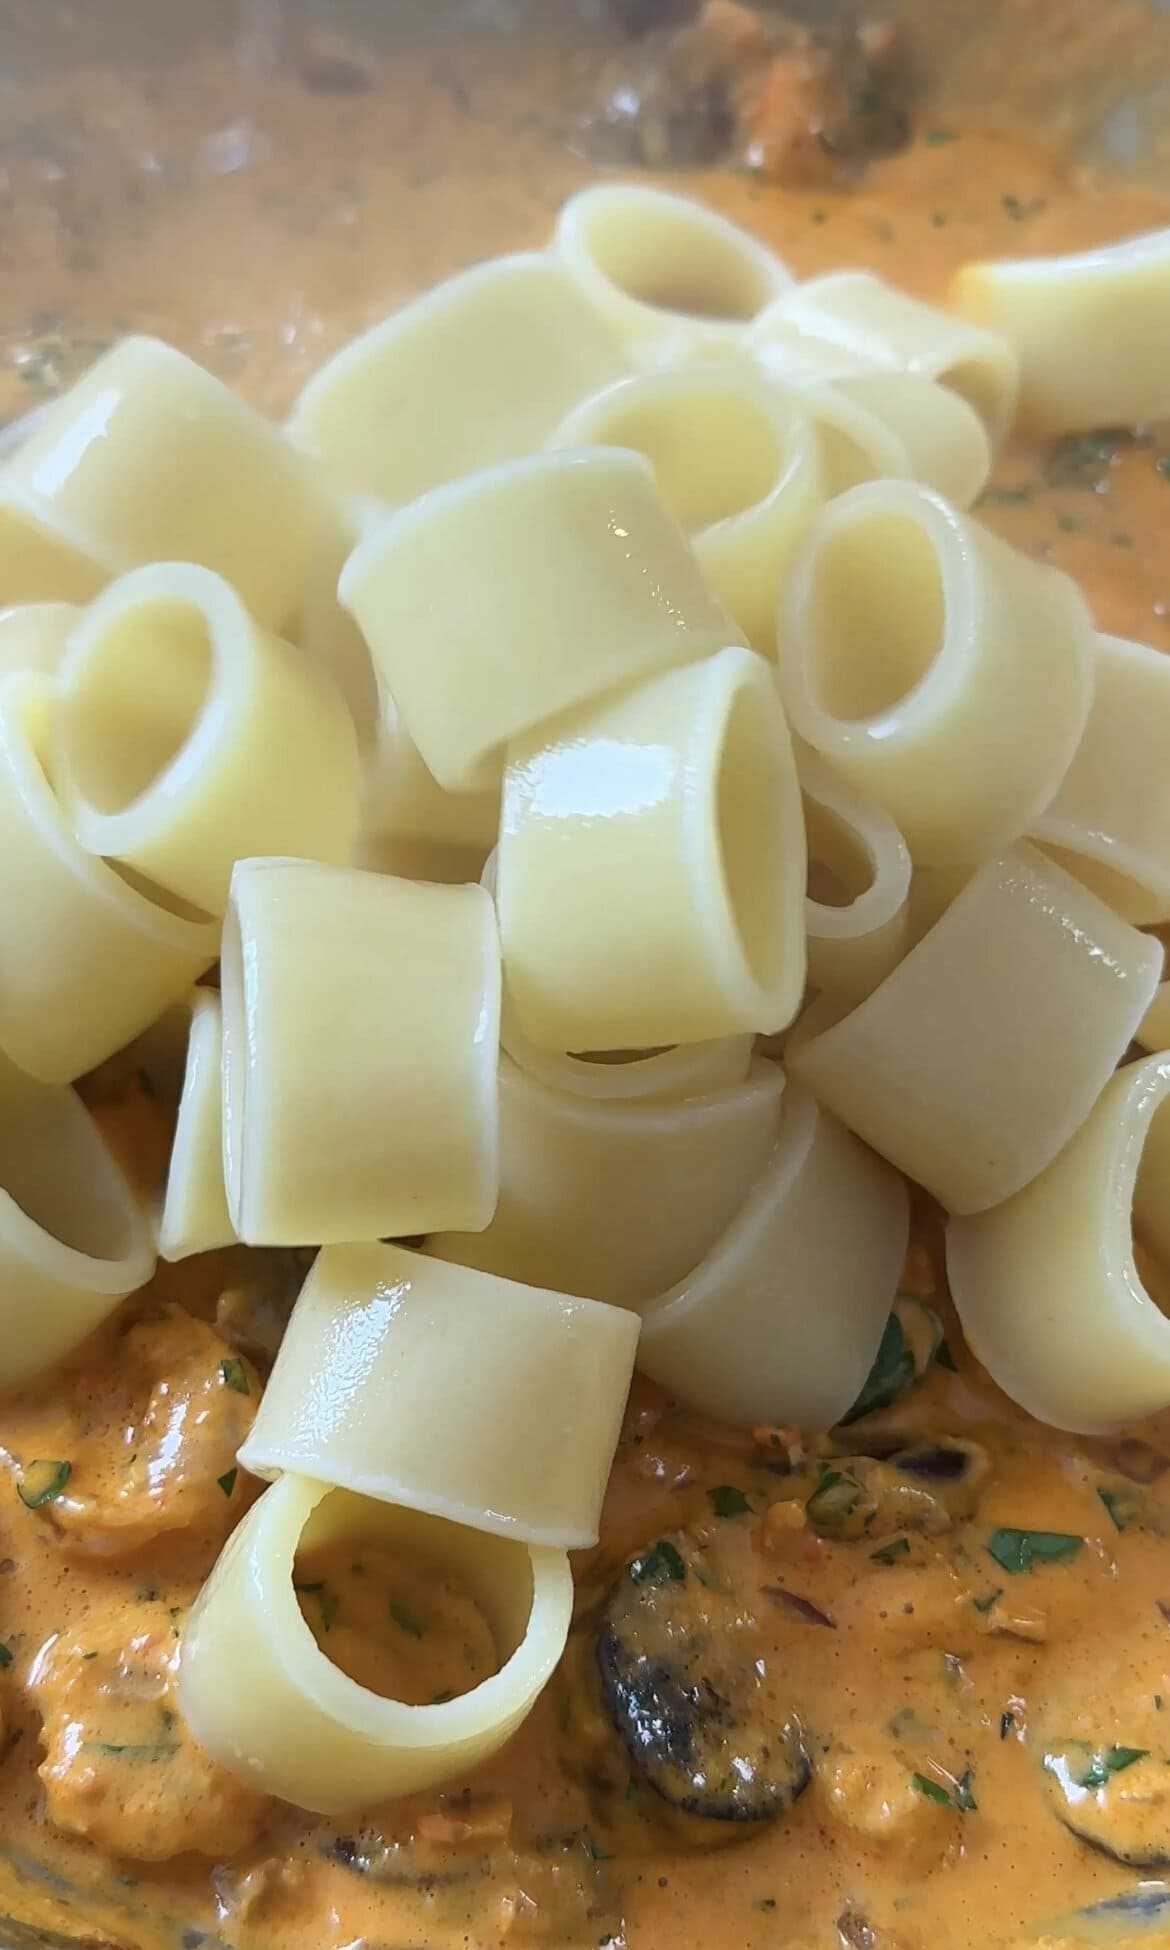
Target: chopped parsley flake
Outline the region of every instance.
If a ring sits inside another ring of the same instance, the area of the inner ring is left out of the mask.
[[[721,1518],[727,1518],[751,1513],[751,1505],[745,1493],[737,1487],[725,1484],[709,1489],[708,1494],[715,1516]]]
[[[1030,1531],[1011,1528],[1001,1528],[994,1531],[985,1546],[989,1554],[1010,1576],[1031,1572],[1037,1564],[1056,1563],[1066,1561],[1077,1555],[1083,1546],[1084,1539],[1076,1535],[1043,1531]]]
[[[29,1509],[40,1509],[52,1503],[62,1495],[72,1475],[72,1465],[69,1461],[37,1459],[25,1466],[18,1487],[18,1494],[22,1503]]]
[[[673,1581],[683,1581],[686,1576],[686,1565],[676,1547],[667,1540],[661,1540],[643,1555],[632,1560],[629,1566],[630,1576],[635,1584],[661,1584]]]
[[[424,1635],[424,1627],[409,1607],[397,1600],[390,1602],[389,1612],[391,1619],[399,1629],[409,1636],[421,1640]]]
[[[247,1373],[243,1363],[238,1357],[232,1357],[220,1363],[219,1371],[224,1384],[234,1392],[247,1396],[251,1391]]]

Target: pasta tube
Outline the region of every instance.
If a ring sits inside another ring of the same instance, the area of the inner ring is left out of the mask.
[[[319,459],[332,483],[345,493],[365,493],[397,505],[463,475],[537,450],[564,414],[580,399],[621,377],[629,368],[617,338],[589,305],[566,268],[543,253],[521,253],[490,261],[452,278],[346,344],[308,383],[293,409],[288,428],[293,441]]]
[[[735,1426],[787,1421],[809,1431],[831,1427],[857,1398],[876,1354],[902,1270],[909,1228],[909,1198],[902,1179],[792,1083],[785,1092],[778,1140],[771,1159],[722,1236],[693,1271],[643,1310],[638,1365],[676,1399]]]
[[[177,1261],[194,1254],[233,1244],[236,1237],[228,1211],[223,1172],[222,1067],[222,1013],[220,995],[213,989],[197,988],[190,997],[186,1062],[159,1228],[159,1252],[166,1261]]]
[[[911,861],[904,840],[890,816],[852,791],[809,749],[797,754],[810,859],[809,888],[805,906],[809,982],[812,987],[859,998],[870,992],[898,963],[910,942]]]
[[[155,1254],[150,1232],[133,1193],[76,1094],[71,1089],[37,1083],[0,1056],[0,1389],[8,1389],[49,1368],[87,1337],[126,1295],[144,1285],[155,1269]]]
[[[1011,345],[1021,367],[1021,412],[1033,426],[1050,434],[1137,424],[1170,416],[1170,377],[1166,357],[1166,323],[1170,310],[1170,230],[1164,229],[1068,256],[971,263],[960,270],[951,287],[951,303],[977,327],[994,331]]]
[[[78,844],[46,776],[53,698],[52,680],[41,672],[15,672],[0,683],[0,1041],[0,1047],[26,1071],[49,1082],[68,1082],[94,1067],[142,1033],[217,957],[220,932],[215,924],[143,890]]]
[[[58,538],[96,564],[102,581],[149,561],[193,561],[225,577],[258,623],[280,630],[298,613],[324,507],[321,490],[306,462],[266,419],[184,355],[156,339],[131,336],[103,355],[49,410],[8,464],[5,475],[5,503],[24,509],[29,529]],[[37,592],[51,599],[84,600],[94,589],[56,587]]]
[[[728,648],[697,664],[658,676],[584,710],[569,713],[509,747],[497,868],[500,927],[510,1006],[524,1036],[550,1050],[654,1047],[752,1031],[770,1034],[789,1023],[799,1006],[805,977],[804,900],[806,857],[802,809],[791,744],[769,665],[746,649]]]
[[[993,1211],[951,1222],[947,1236],[948,1276],[968,1344],[1003,1389],[1030,1414],[1063,1429],[1095,1434],[1142,1418],[1170,1405],[1170,1322],[1144,1286],[1134,1255],[1134,1233],[1164,1266],[1170,1253],[1170,1058],[1156,1056],[1122,1069],[1108,1084],[1084,1125],[1046,1171],[1025,1189]]]
[[[301,1292],[255,1421],[239,1457],[243,1466],[264,1477],[295,1473],[484,1531],[534,1544],[576,1548],[596,1543],[601,1509],[633,1368],[639,1321],[627,1311],[502,1280],[387,1244],[332,1247],[319,1255]]]
[[[772,381],[746,364],[697,365],[639,375],[625,380],[580,404],[561,425],[551,445],[630,447],[650,460],[662,500],[690,537],[700,567],[749,640],[763,655],[775,655],[777,603],[789,562],[822,498],[816,431],[795,392]]]
[[[486,855],[497,842],[501,795],[497,786],[482,792],[448,792],[442,788],[427,767],[390,698],[381,703],[377,741],[366,763],[361,839],[367,845],[398,840],[462,850],[477,855],[479,863],[472,877],[477,879]]]
[[[699,203],[639,184],[602,184],[577,192],[562,206],[552,247],[598,314],[618,334],[632,355],[650,363],[724,354],[741,346],[746,327],[793,281],[787,267],[748,232]]]
[[[1161,974],[1162,946],[1131,928],[1086,889],[1029,847],[1023,846],[982,868],[886,980],[853,1011],[821,1033],[789,1038],[787,1067],[830,1111],[955,1213],[982,1212],[1012,1196],[1044,1170],[1085,1119],[1143,1018]]]
[[[1102,634],[1096,641],[1093,702],[1081,742],[1055,796],[1034,825],[1033,836],[1072,873],[1135,924],[1170,921],[1170,777],[1166,761],[1170,746],[1170,662],[1164,654],[1141,644]]]
[[[0,587],[5,605],[84,604],[109,580],[110,569],[90,555],[80,541],[55,531],[48,518],[33,508],[5,469],[0,472]]]
[[[438,1257],[562,1292],[582,1294],[621,1306],[637,1307],[692,1269],[728,1223],[769,1156],[779,1120],[783,1073],[765,1061],[754,1062],[745,1079],[695,1096],[667,1094],[609,1099],[557,1089],[503,1059],[500,1068],[500,1198],[492,1223],[480,1234],[436,1233],[427,1246]]]
[[[504,745],[555,714],[668,666],[692,660],[739,638],[735,624],[708,588],[690,547],[658,497],[649,465],[641,456],[609,449],[562,450],[488,470],[423,497],[376,528],[351,556],[340,581],[340,599],[358,620],[380,676],[428,770],[448,790],[487,790],[498,782]]]
[[[847,783],[885,809],[899,826],[917,866],[977,861],[1025,833],[1055,792],[1084,731],[1091,698],[1094,633],[1085,602],[1071,579],[1024,557],[923,487],[885,480],[856,489],[829,505],[817,519],[785,593],[781,630],[780,684],[794,733],[822,756]]]
[[[57,668],[65,643],[80,614],[77,606],[64,602],[40,602],[0,611],[0,679],[14,671],[34,670],[52,674]]]
[[[964,395],[919,373],[877,372],[843,376],[834,383],[837,393],[875,415],[899,442],[904,462],[898,472],[936,491],[961,510],[971,506],[988,482],[992,463],[991,445],[984,423]]]
[[[966,399],[983,421],[993,445],[998,445],[1013,423],[1018,393],[1019,377],[1016,353],[1003,334],[910,297],[868,271],[839,271],[796,285],[778,308],[784,317],[806,334],[829,342],[843,355],[856,360],[858,372],[874,367],[918,374],[945,384]]]
[[[92,851],[138,871],[172,894],[209,913],[223,914],[234,861],[256,854],[285,853],[336,863],[346,859],[358,828],[360,777],[354,727],[338,688],[303,653],[253,624],[232,588],[207,569],[178,563],[151,565],[120,578],[93,603],[72,634],[58,671],[53,744],[54,782],[79,839]]]
[[[496,1083],[500,982],[499,955],[491,900],[479,886],[440,887],[299,861],[257,859],[240,863],[234,874],[222,949],[224,1162],[229,1211],[236,1234],[248,1244],[313,1244],[423,1233],[439,1227],[483,1228],[494,1211],[498,1184]]]
[[[462,1775],[499,1749],[526,1717],[554,1670],[566,1642],[572,1608],[573,1580],[565,1552],[488,1536],[409,1511],[392,1508],[289,1475],[266,1491],[233,1533],[187,1622],[180,1656],[179,1707],[201,1746],[247,1782],[320,1814],[343,1815]],[[300,1612],[293,1581],[298,1548],[337,1541],[408,1549],[462,1575],[492,1627],[500,1663],[498,1671],[470,1692],[443,1703],[415,1707],[368,1691],[328,1661]]]

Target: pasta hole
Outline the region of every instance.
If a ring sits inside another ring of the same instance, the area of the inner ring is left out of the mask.
[[[781,772],[776,762],[775,746],[756,691],[744,687],[735,694],[727,721],[717,789],[718,825],[724,883],[746,961],[759,988],[774,989],[785,962],[785,947],[781,905],[775,892],[782,880],[780,857],[787,839]]]
[[[661,311],[693,318],[748,323],[776,293],[765,263],[743,242],[700,209],[647,199],[645,203],[627,202],[596,212],[588,238],[596,269],[627,297]]]
[[[62,1104],[58,1091],[22,1082],[12,1086],[16,1101],[5,1091],[5,1115],[0,1118],[0,1184],[31,1221],[67,1247],[98,1260],[116,1262],[131,1252],[134,1242],[130,1217],[120,1193],[116,1170],[100,1146],[86,1116],[71,1103]]]
[[[491,1627],[467,1582],[453,1569],[406,1548],[356,1540],[301,1551],[294,1569],[294,1587],[302,1616],[328,1660],[367,1690],[409,1705],[428,1705],[463,1696],[499,1671],[499,1654]]]
[[[674,385],[618,403],[600,432],[607,441],[636,450],[650,460],[661,496],[682,528],[694,534],[742,513],[766,498],[774,490],[786,463],[781,438],[758,404],[727,389],[697,387],[689,393]]]
[[[1134,1257],[1139,1277],[1150,1299],[1163,1315],[1170,1319],[1170,1219],[1162,1192],[1170,1165],[1170,1097],[1163,1097],[1154,1112],[1147,1131],[1137,1171],[1133,1202]]]
[[[809,855],[807,897],[822,906],[845,908],[853,904],[872,887],[874,881],[873,860],[847,821],[829,809],[806,797],[804,806]]]
[[[918,523],[904,515],[889,512],[876,517],[867,514],[840,524],[823,542],[816,561],[810,598],[809,665],[805,678],[819,707],[838,720],[859,721],[880,716],[904,699],[924,677],[942,646],[946,617],[943,584],[934,545]]]
[[[203,709],[212,677],[212,649],[206,622],[200,611],[183,601],[163,598],[135,604],[109,620],[101,635],[93,640],[62,704],[64,747],[79,792],[97,813],[108,816],[124,812],[165,772],[187,741]]]

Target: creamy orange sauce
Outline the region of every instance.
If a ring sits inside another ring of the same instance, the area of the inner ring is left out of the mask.
[[[241,1254],[165,1269],[61,1375],[0,1404],[0,1910],[36,1930],[151,1950],[210,1941],[244,1950],[486,1950],[505,1944],[649,1950],[955,1950],[1066,1939],[1059,1920],[1160,1873],[1101,1853],[1062,1823],[1061,1780],[1071,1781],[1081,1829],[1137,1862],[1170,1850],[1170,1416],[1123,1444],[1074,1441],[1019,1417],[964,1353],[942,1292],[936,1219],[924,1213],[907,1285],[942,1311],[955,1363],[831,1442],[704,1427],[639,1383],[629,1409],[598,1551],[580,1558],[578,1619],[561,1673],[509,1749],[470,1781],[340,1829],[240,1788],[195,1747],[174,1706],[174,1665],[186,1611],[230,1527],[256,1490],[233,1465],[299,1269]],[[148,52],[137,72],[113,70],[79,24],[75,68],[22,83],[1,106],[0,418],[38,403],[129,324],[167,336],[275,413],[337,344],[417,289],[490,252],[544,241],[557,203],[591,173],[560,141],[597,57],[590,41],[489,39],[373,58],[364,92],[313,92],[261,6],[238,54]],[[1123,76],[1170,69],[1170,29],[1139,9],[998,3],[948,68],[938,8],[923,10],[924,55],[937,88],[915,143],[848,193],[767,191],[731,174],[671,177],[756,229],[802,272],[863,263],[928,296],[972,254],[1075,248],[1170,220],[1170,200],[1155,187],[1089,177],[1034,134],[1007,133],[1012,110],[1052,109],[1050,133],[1073,134],[1071,102],[1110,104]],[[605,1713],[596,1655],[599,1611],[629,1562],[656,1551],[677,1625],[736,1648],[770,1723],[792,1721],[813,1759],[813,1783],[776,1820],[730,1827],[672,1811],[640,1776]],[[1147,435],[1009,453],[980,513],[1006,537],[1079,577],[1104,628],[1170,648],[1170,574],[1160,536],[1170,512],[1170,439]],[[322,1646],[365,1682],[408,1699],[464,1689],[494,1657],[482,1618],[423,1565],[301,1560],[302,1607]],[[144,1185],[158,1182],[168,1135],[167,1108],[116,1067],[89,1092],[106,1129]],[[911,1494],[872,1455],[944,1435],[980,1445],[979,1466],[957,1492]],[[1021,61],[1012,36],[1023,19],[1051,30],[1054,68]],[[1017,1531],[1067,1539],[1047,1561],[1012,1563]],[[25,1495],[69,1463],[59,1494],[31,1509]],[[827,1496],[835,1464],[859,1489]]]

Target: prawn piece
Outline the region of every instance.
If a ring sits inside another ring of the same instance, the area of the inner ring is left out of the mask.
[[[181,1717],[174,1694],[179,1652],[177,1613],[160,1602],[145,1602],[92,1615],[70,1636],[55,1635],[39,1652],[30,1674],[29,1694],[41,1715],[45,1759],[38,1772],[45,1789],[48,1819],[55,1827],[84,1838],[105,1852],[158,1863],[189,1850],[211,1856],[235,1852],[257,1838],[273,1810],[272,1798],[237,1781],[197,1744]]]

